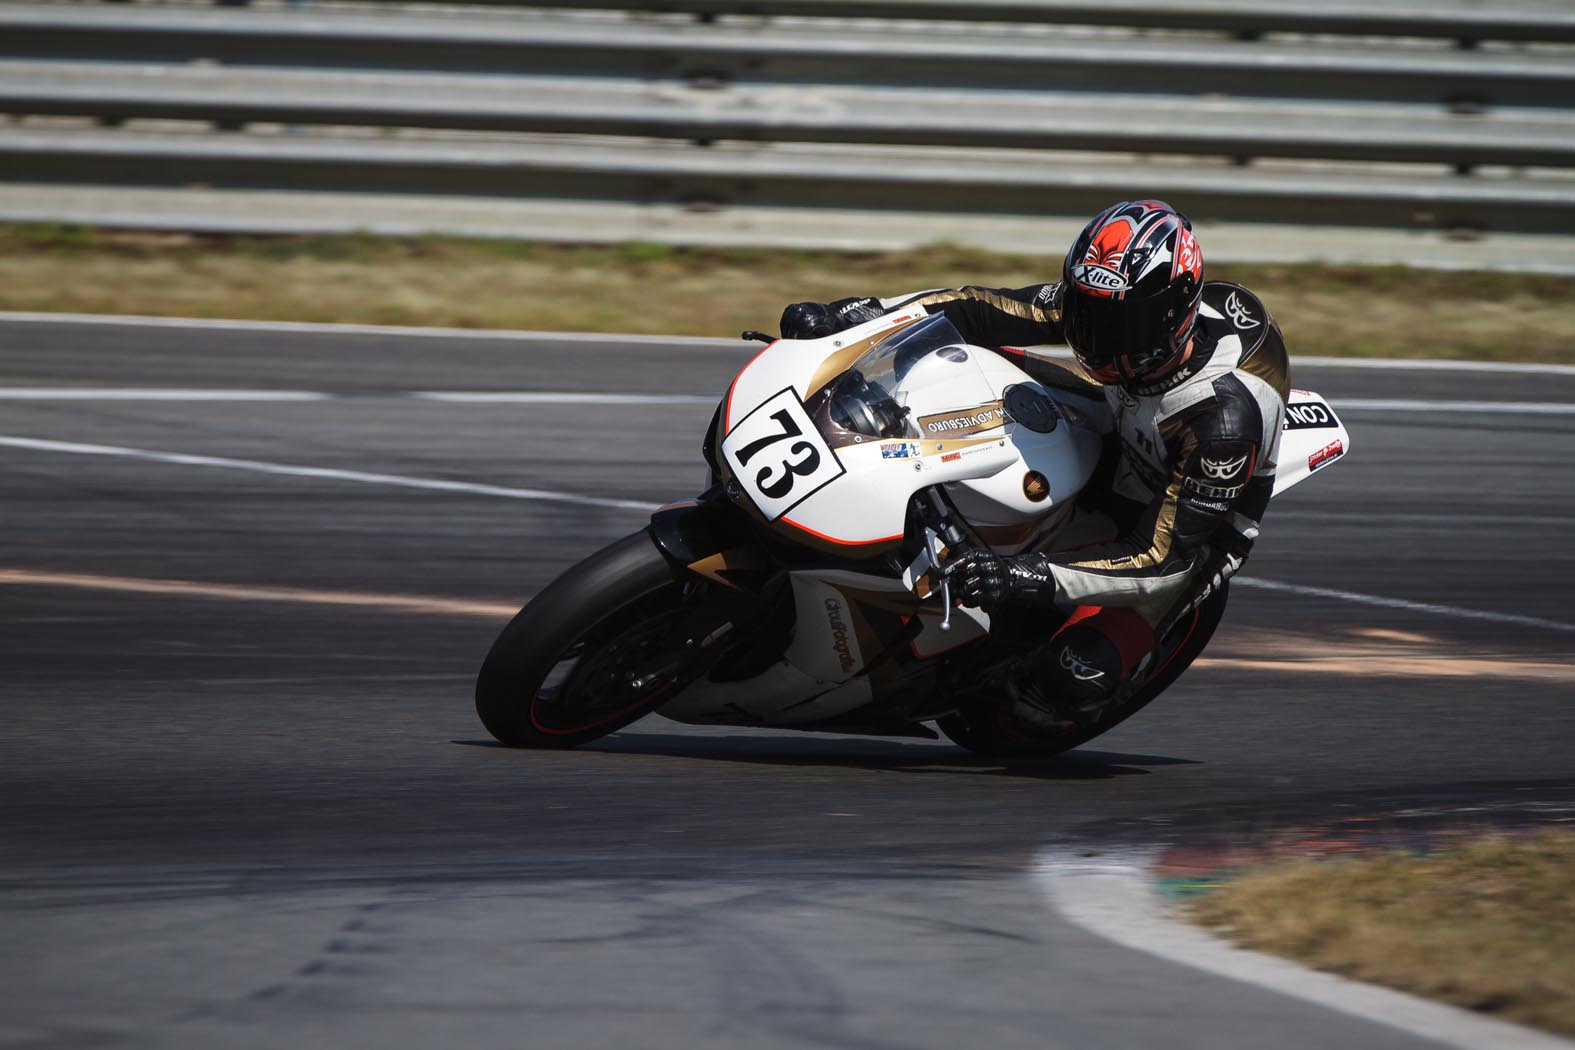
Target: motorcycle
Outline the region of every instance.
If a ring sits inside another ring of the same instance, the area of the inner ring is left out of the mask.
[[[539,593],[504,627],[481,667],[474,696],[481,721],[500,742],[518,747],[569,748],[597,739],[654,712],[677,722],[940,739],[986,755],[1051,755],[1076,747],[1130,716],[1165,690],[1207,644],[1225,607],[1229,584],[1199,591],[1158,629],[1159,646],[1097,721],[1029,735],[1007,718],[1002,697],[1028,655],[1045,642],[1073,609],[988,611],[955,603],[940,570],[948,558],[985,546],[1004,554],[1030,549],[1067,549],[1091,541],[1076,499],[1093,474],[1113,421],[1102,397],[1053,380],[1070,372],[1049,358],[970,347],[945,317],[914,308],[816,340],[771,340],[741,369],[717,409],[703,446],[710,484],[699,496],[656,509],[647,527],[580,561]],[[1350,436],[1326,401],[1314,392],[1293,391],[1281,436],[1276,496],[1346,453]]]

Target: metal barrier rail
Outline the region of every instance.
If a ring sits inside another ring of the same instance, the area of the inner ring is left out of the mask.
[[[894,204],[936,212],[1032,214],[1053,200],[1056,211],[1087,215],[1114,199],[1142,197],[1161,186],[1167,199],[1185,201],[1185,210],[1214,219],[1251,222],[1269,216],[1288,223],[1575,232],[1575,183],[1541,185],[1489,178],[1421,180],[1409,175],[1347,175],[1188,166],[1074,162],[991,153],[968,160],[924,150],[828,146],[785,149],[726,147],[698,150],[672,144],[638,147],[590,142],[470,142],[295,136],[115,134],[39,131],[6,136],[1,156],[13,177],[28,181],[157,186],[176,170],[185,182],[214,186],[543,197],[568,196],[643,203],[670,201],[698,211],[747,206],[880,210]]]
[[[753,82],[898,86],[1409,101],[1478,109],[1496,106],[1568,106],[1575,90],[1575,61],[1563,54],[1272,41],[1248,42],[1195,38],[1026,33],[1012,26],[979,26],[970,36],[852,22],[832,32],[812,26],[715,25],[534,15],[489,18],[344,10],[187,8],[132,5],[0,5],[0,54],[39,58],[431,70],[676,80],[713,84]]]
[[[1010,22],[1208,31],[1250,36],[1278,33],[1444,38],[1470,46],[1486,41],[1575,42],[1575,11],[1558,2],[1483,5],[1450,0],[1422,4],[1413,0],[1379,0],[1367,3],[1309,3],[1305,0],[428,0],[478,6],[633,11],[651,14],[680,14],[711,18],[729,16],[928,20],[962,22]],[[248,0],[219,0],[231,6],[245,6]]]
[[[981,25],[965,37],[915,26],[914,19],[1032,8],[1039,19],[1080,17],[1091,5],[1062,0],[903,3],[904,23],[773,21],[665,17],[741,10],[778,15],[896,11],[886,0],[715,0],[532,4],[576,11],[508,10],[500,0],[490,13],[277,7],[0,4],[0,115],[0,181],[14,185],[172,187],[444,196],[727,211],[1080,215],[1122,194],[1166,196],[1199,218],[1416,231],[1575,233],[1575,52],[1557,47],[1452,48],[1444,44],[1262,40]],[[1215,0],[1190,12],[1188,26],[1262,13],[1258,28],[1291,26],[1290,7]],[[1304,15],[1366,34],[1395,14],[1394,3]],[[1173,0],[1109,0],[1149,21],[1183,16]],[[1479,31],[1511,35],[1530,6],[1481,14]],[[199,121],[206,132],[155,133],[166,120]],[[1550,40],[1575,13],[1549,9]],[[1433,13],[1462,20],[1471,12],[1455,2]],[[38,126],[64,116],[98,126]]]
[[[996,90],[967,92],[834,86],[740,85],[707,89],[629,80],[374,73],[193,66],[0,62],[0,112],[126,120],[163,118],[210,122],[223,127],[273,123],[625,136],[685,140],[887,144],[1121,152],[1141,141],[1149,152],[1182,155],[1430,163],[1463,169],[1484,165],[1575,167],[1575,111],[1452,113],[1441,108],[1391,104],[1308,103],[1294,100],[1083,97],[1071,106],[1065,96]]]

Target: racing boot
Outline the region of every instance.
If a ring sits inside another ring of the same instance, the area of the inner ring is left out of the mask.
[[[1142,664],[1154,642],[1152,632],[1146,621],[1129,609],[1085,607],[1076,613],[1029,662],[1027,674],[1008,686],[1010,716],[1028,732],[1057,732],[1096,725],[1118,701],[1137,666]]]

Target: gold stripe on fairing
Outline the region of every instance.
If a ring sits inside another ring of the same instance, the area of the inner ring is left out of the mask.
[[[738,590],[737,586],[722,574],[730,570],[761,570],[769,568],[769,563],[762,551],[755,547],[743,546],[722,551],[688,565],[690,571],[721,584]]]
[[[916,422],[921,434],[925,434],[934,440],[944,441],[947,437],[967,435],[986,432],[1004,427],[1007,421],[1003,400],[997,399],[980,405],[934,413],[919,417]],[[954,429],[936,431],[933,424],[966,419],[974,419],[981,415],[986,417],[983,421],[967,423]]]
[[[832,448],[838,451],[868,445],[895,444],[909,444],[918,446],[921,458],[951,452],[986,444],[997,444],[1004,440],[1002,436],[982,437],[963,437],[932,439],[913,438],[909,437],[880,438],[843,432],[845,437],[834,440],[828,440]],[[901,457],[889,461],[893,463],[911,462],[913,457]],[[998,424],[992,430],[1000,430],[1004,424]]]
[[[897,332],[925,318],[920,316],[851,343],[835,351],[821,362],[812,376],[806,388],[807,397],[812,396],[831,380],[849,368],[868,350],[876,343],[886,339]]]

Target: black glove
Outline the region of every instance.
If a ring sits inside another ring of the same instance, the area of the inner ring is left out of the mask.
[[[788,305],[781,316],[779,327],[783,339],[817,339],[833,334],[836,330],[829,305],[806,300]]]
[[[794,303],[786,307],[779,322],[782,337],[788,339],[810,339],[821,338],[880,317],[887,312],[878,299],[871,297],[856,297],[837,300],[827,304],[811,301]]]
[[[961,599],[962,604],[986,609],[1012,603],[1046,605],[1054,603],[1055,585],[1050,570],[1050,562],[1043,555],[1031,554],[1002,557],[988,550],[977,550],[962,555],[946,564],[942,575],[952,590],[953,597]]]
[[[833,331],[841,331],[883,316],[887,311],[879,299],[868,296],[839,299],[827,304],[833,318]]]

